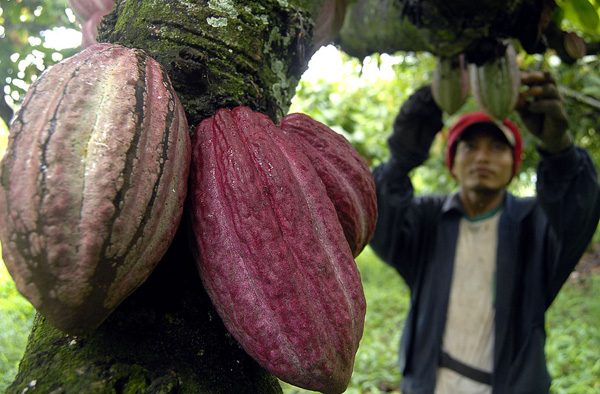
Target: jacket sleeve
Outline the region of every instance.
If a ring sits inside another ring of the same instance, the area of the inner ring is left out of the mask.
[[[556,155],[550,155],[540,150],[542,158],[538,166],[537,195],[538,201],[545,213],[549,224],[549,246],[552,250],[551,254],[552,258],[548,260],[548,294],[547,305],[549,306],[579,260],[587,247],[597,227],[600,214],[600,197],[597,173],[588,153],[582,148],[572,146],[560,154]]]
[[[433,205],[440,211],[442,197],[415,197],[412,185],[408,175],[411,170],[421,164],[427,159],[430,146],[436,133],[442,128],[441,111],[432,99],[430,88],[426,86],[416,91],[403,105],[394,123],[394,130],[388,141],[391,157],[387,162],[375,168],[373,172],[376,187],[379,216],[371,246],[378,256],[387,263],[396,268],[411,287],[427,237],[423,233],[432,233],[436,226],[427,219],[427,214],[432,212]]]

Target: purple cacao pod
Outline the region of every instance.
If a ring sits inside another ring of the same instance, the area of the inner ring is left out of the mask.
[[[190,180],[193,244],[202,281],[226,327],[252,357],[265,368],[284,381],[297,386],[326,393],[341,393],[346,389],[352,373],[354,358],[362,334],[366,306],[359,274],[333,205],[309,158],[266,116],[241,106],[232,110],[220,109],[215,116],[202,122],[194,136]]]
[[[43,73],[29,89],[17,117],[11,126],[7,151],[0,167],[0,237],[4,261],[20,292],[56,327],[67,333],[80,334],[93,330],[134,290],[147,278],[170,244],[180,221],[187,188],[187,178],[191,156],[191,145],[184,111],[164,69],[143,51],[110,44],[98,44],[62,61]]]
[[[354,148],[348,140],[325,125],[304,114],[294,113],[284,117],[279,126],[303,151],[312,161],[318,174],[325,186],[329,197],[333,202],[336,208],[337,214],[354,257],[358,256],[372,238],[378,216],[374,181],[367,163]]]

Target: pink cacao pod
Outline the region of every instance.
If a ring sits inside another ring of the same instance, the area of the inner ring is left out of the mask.
[[[354,257],[358,256],[372,238],[377,219],[377,206],[374,182],[368,165],[348,140],[325,125],[304,114],[296,113],[285,116],[280,123],[280,127],[302,150],[311,160],[318,174],[325,186],[329,197],[333,202],[336,208],[337,214]]]
[[[62,61],[43,73],[29,89],[17,117],[11,126],[7,151],[0,168],[0,237],[3,259],[19,290],[53,325],[67,333],[80,334],[93,330],[134,290],[143,283],[166,251],[179,224],[187,189],[187,178],[191,156],[191,145],[184,111],[164,69],[143,51],[110,44],[98,44]]]
[[[76,17],[82,24],[86,21],[90,19],[95,13],[99,12],[103,15],[107,14],[114,8],[115,4],[115,0],[67,0],[67,4],[70,9],[74,12]]]
[[[190,180],[193,244],[202,281],[227,329],[256,361],[283,381],[301,387],[326,393],[341,393],[346,389],[352,373],[354,358],[362,334],[366,306],[359,273],[346,241],[334,207],[309,158],[266,116],[243,107],[231,110],[221,109],[212,117],[201,122],[194,136]]]

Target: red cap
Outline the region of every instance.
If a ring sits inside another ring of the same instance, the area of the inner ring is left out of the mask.
[[[461,134],[471,125],[479,123],[492,123],[503,133],[512,147],[514,163],[513,168],[513,177],[517,174],[522,158],[521,158],[523,150],[522,145],[522,138],[517,126],[514,123],[507,119],[502,123],[493,119],[483,112],[471,112],[463,115],[449,128],[446,155],[446,165],[451,170],[454,157],[455,146]]]

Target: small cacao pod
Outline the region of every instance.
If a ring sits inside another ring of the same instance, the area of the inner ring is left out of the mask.
[[[238,106],[232,110],[220,109],[214,117],[203,120],[194,135],[190,179],[193,242],[192,247],[196,254],[199,271],[204,285],[226,327],[251,357],[280,379],[297,386],[326,393],[341,393],[346,389],[352,373],[354,358],[362,335],[366,305],[359,274],[332,203],[309,158],[266,116]]]
[[[353,147],[348,140],[325,125],[304,114],[294,113],[286,116],[281,120],[280,127],[302,150],[311,160],[318,174],[325,186],[329,197],[333,201],[340,222],[354,257],[358,256],[372,238],[377,219],[377,208],[375,186],[369,167],[365,161]]]
[[[321,46],[329,44],[339,33],[342,27],[344,22],[347,4],[347,0],[323,0],[319,5],[319,7],[314,18],[315,24],[313,39],[313,49],[318,50]]]
[[[431,88],[433,97],[438,106],[447,113],[451,115],[458,111],[466,101],[470,93],[470,87],[469,70],[463,54],[446,57],[437,57],[435,66]]]
[[[67,0],[67,4],[69,8],[73,11],[77,19],[82,23],[90,19],[95,13],[99,12],[103,15],[107,14],[114,8],[115,4],[115,0]]]
[[[97,44],[55,65],[43,73],[29,89],[17,117],[11,126],[7,151],[0,168],[0,237],[4,261],[19,290],[53,325],[67,333],[80,334],[93,330],[134,290],[145,281],[170,244],[179,223],[187,190],[187,178],[191,156],[191,145],[184,111],[164,69],[143,51],[110,44]]]
[[[516,57],[516,52],[512,44],[508,41],[504,43],[505,47],[504,53],[492,60],[479,65],[473,64],[470,65],[471,90],[476,103],[484,111],[492,117],[500,121],[504,121],[508,115],[515,107],[518,101],[520,84],[520,73]]]
[[[566,51],[569,56],[574,59],[578,59],[583,58],[586,54],[586,46],[585,41],[574,32],[567,32],[564,37],[563,44]]]
[[[97,31],[101,18],[111,12],[115,5],[115,0],[68,0],[67,3],[69,7],[73,10],[78,20],[82,26],[82,42],[81,47],[86,48],[97,43],[96,38],[98,31]]]
[[[104,15],[102,12],[97,12],[82,24],[82,40],[81,47],[84,48],[97,44],[96,38],[98,34],[98,25],[100,21]]]

